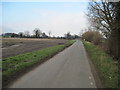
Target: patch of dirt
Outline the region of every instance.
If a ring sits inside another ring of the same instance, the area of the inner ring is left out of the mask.
[[[61,45],[66,43],[67,40],[59,39],[34,39],[28,38],[30,39],[26,38],[3,38],[2,41],[2,57],[5,58],[12,56],[14,56],[20,54],[34,51],[49,47],[57,45]]]

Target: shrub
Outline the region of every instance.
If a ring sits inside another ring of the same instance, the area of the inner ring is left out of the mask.
[[[96,45],[97,45],[101,42],[102,38],[102,35],[97,31],[89,31],[85,32],[82,36],[82,39],[86,39],[84,40],[91,42]]]

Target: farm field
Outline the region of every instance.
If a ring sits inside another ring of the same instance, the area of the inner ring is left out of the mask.
[[[51,58],[54,55],[63,50],[67,47],[71,45],[75,42],[75,40],[65,40],[63,41],[63,40],[54,39],[52,40],[52,39],[48,40],[47,39],[45,40],[46,39],[39,40],[35,42],[39,42],[39,43],[42,42],[43,44],[46,45],[46,47],[44,46],[42,48],[39,44],[37,44],[39,47],[41,47],[41,49],[37,49],[37,50],[34,49],[35,51],[27,52],[27,53],[23,53],[15,56],[11,56],[11,57],[4,58],[2,59],[2,70],[3,72],[2,72],[2,77],[4,77],[2,79],[3,80],[3,86],[7,85],[9,82],[11,82],[16,79],[15,78],[17,78],[17,75],[19,77],[19,75],[21,75],[26,72],[25,71],[28,71],[31,70],[31,68],[34,68],[34,66],[36,66],[47,60],[48,58]],[[11,45],[7,47],[8,49],[10,48],[11,50],[12,48],[14,49],[15,47],[18,48],[20,45],[19,45],[19,42],[16,41],[14,45]],[[34,39],[33,42],[32,42],[32,40],[30,40],[31,41],[31,43],[29,41],[24,41],[23,43],[25,43],[25,42],[29,42],[30,44],[34,42],[35,44]],[[29,44],[25,44],[26,46],[24,46],[24,48],[27,48],[27,46],[29,46]],[[14,45],[19,45],[19,46],[14,46]],[[42,40],[45,42],[43,43]],[[29,40],[28,38],[27,40]],[[51,42],[48,42],[51,41]],[[50,45],[49,44],[50,43]],[[53,43],[51,44],[51,43]],[[14,39],[13,39],[14,40]],[[61,45],[62,44],[62,45]],[[48,45],[48,46],[47,46]],[[51,45],[51,46],[50,45]],[[52,46],[53,45],[53,46]],[[16,49],[15,49],[16,50]],[[32,50],[33,50],[33,49]],[[17,51],[16,51],[17,52]],[[10,52],[9,53],[10,53]],[[13,53],[13,52],[12,53]]]
[[[15,56],[19,54],[30,52],[38,50],[49,47],[57,45],[65,44],[67,41],[68,40],[58,39],[36,39],[32,38],[34,39],[28,38],[2,38],[2,57],[5,58],[12,56]]]

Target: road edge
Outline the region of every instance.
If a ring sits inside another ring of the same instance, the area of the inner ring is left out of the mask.
[[[104,88],[104,87],[100,79],[100,77],[94,63],[92,61],[86,50],[86,48],[84,47],[85,51],[85,53],[87,57],[91,70],[92,73],[94,77],[95,83],[98,89],[99,88]],[[84,45],[82,41],[81,41],[83,45],[84,46]]]
[[[56,55],[63,51],[75,43],[76,41],[75,42],[71,44],[66,46],[61,50],[57,52],[52,55],[41,60],[39,61],[41,62],[38,62],[27,68],[19,72],[20,73],[14,74],[16,75],[12,77],[9,81],[10,82],[5,83],[5,85],[2,84],[2,88],[7,88],[13,83],[21,77],[32,70],[33,70],[39,66],[40,65],[44,63],[52,58]]]

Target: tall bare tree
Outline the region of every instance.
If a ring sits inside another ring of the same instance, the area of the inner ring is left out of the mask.
[[[48,30],[49,37],[51,37],[51,32],[52,34],[51,29],[49,32]]]
[[[72,38],[72,36],[70,32],[66,32],[68,33],[64,34],[65,36],[65,38],[70,39]]]
[[[91,28],[97,30],[101,31],[106,37],[107,38],[108,46],[109,50],[108,50],[110,54],[111,54],[118,59],[120,58],[119,53],[120,55],[120,2],[110,2],[106,1],[104,2],[101,1],[97,2],[90,2],[89,5],[88,10],[89,8],[88,14],[88,18],[91,24]]]
[[[21,39],[24,35],[23,32],[19,32],[18,34]]]
[[[41,36],[42,32],[39,28],[35,28],[33,32],[36,38],[39,38]]]
[[[106,1],[107,2],[103,2],[101,1],[99,2],[90,2],[89,5],[88,9],[89,9],[88,15],[89,17],[88,16],[90,23],[91,21],[91,25],[93,29],[94,28],[97,30],[101,30],[104,35],[108,38],[111,33],[111,29],[112,30],[115,23],[115,21],[114,23],[115,17],[114,8],[112,8],[112,4],[111,3]]]

